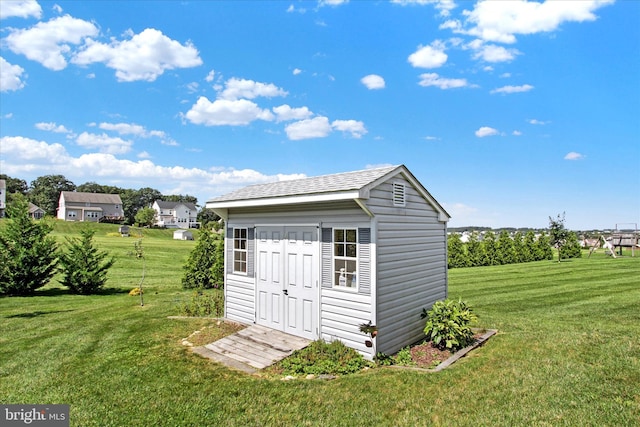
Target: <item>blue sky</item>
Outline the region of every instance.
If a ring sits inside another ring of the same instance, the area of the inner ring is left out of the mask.
[[[128,1],[43,1],[0,1],[0,172],[29,181],[46,174],[61,174],[78,185],[90,181],[129,188],[153,187],[165,194],[191,194],[202,204],[210,198],[250,184],[356,170],[388,164],[405,164],[452,216],[449,226],[547,227],[549,217],[566,211],[566,226],[572,229],[611,228],[620,223],[640,223],[640,1],[469,1],[445,0],[351,1]]]

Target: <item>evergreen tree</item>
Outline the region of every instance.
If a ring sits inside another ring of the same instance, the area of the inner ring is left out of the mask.
[[[513,240],[513,245],[514,255],[515,259],[514,262],[519,263],[527,262],[525,260],[524,245],[522,233],[518,231],[515,234]]]
[[[483,265],[499,265],[497,245],[495,234],[492,230],[488,230],[485,234],[483,241],[484,256],[484,260]]]
[[[467,244],[467,250],[469,261],[470,266],[482,266],[485,257],[484,254],[484,249],[482,244],[479,240],[478,232],[473,231],[470,236],[469,240]]]
[[[522,262],[530,262],[536,260],[535,254],[536,252],[536,242],[535,233],[530,229],[525,235],[523,243],[522,252]]]
[[[464,245],[461,240],[459,235],[456,233],[452,233],[448,238],[448,268],[454,268],[469,267],[469,260],[466,253]]]
[[[551,245],[557,249],[558,253],[558,262],[560,262],[561,258],[562,249],[566,242],[570,232],[566,229],[564,224],[565,220],[565,214],[563,213],[562,215],[558,214],[555,220],[549,216],[549,225],[550,241]]]
[[[22,194],[16,193],[11,204],[7,206],[7,214],[8,218],[6,226],[0,230],[0,293],[12,295],[31,295],[37,289],[47,284],[56,272],[57,256],[55,239],[48,234],[52,231],[52,226],[43,220],[35,221],[28,216],[28,203]]]
[[[81,239],[71,239],[67,238],[67,251],[61,254],[59,260],[63,274],[62,285],[68,287],[73,293],[84,294],[92,294],[97,292],[102,289],[106,282],[108,269],[114,264],[115,259],[111,258],[107,259],[109,253],[98,250],[93,244],[93,238],[95,231],[89,229],[81,230]]]
[[[582,251],[579,242],[578,237],[576,233],[572,231],[569,231],[564,245],[561,247],[560,254],[561,259],[580,258],[582,255]]]
[[[546,233],[543,231],[538,238],[536,244],[536,260],[549,260],[553,259],[553,252],[550,240]]]
[[[502,230],[499,235],[497,243],[497,260],[499,264],[510,264],[515,263],[515,254],[514,249],[513,242],[509,234],[506,230]]]
[[[224,284],[224,242],[220,239],[212,232],[203,227],[199,235],[197,245],[191,253],[185,266],[184,265],[185,274],[182,280],[182,284],[183,288],[222,288]]]

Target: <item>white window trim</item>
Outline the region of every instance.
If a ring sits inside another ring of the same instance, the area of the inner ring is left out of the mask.
[[[340,259],[351,260],[355,259],[356,265],[356,277],[359,276],[358,270],[359,270],[359,236],[358,227],[350,225],[346,225],[344,226],[338,226],[332,227],[331,246],[332,244],[331,255],[331,271],[332,289],[347,292],[358,293],[360,283],[358,279],[355,287],[341,286],[335,282],[335,261]],[[347,231],[347,230],[354,230],[356,234],[355,245],[356,243],[356,257],[336,256],[335,253],[335,229]]]
[[[248,227],[233,227],[232,230],[233,230],[231,238],[232,252],[233,254],[231,262],[232,262],[232,268],[233,274],[242,275],[246,276],[248,273]],[[245,249],[235,249],[235,243],[236,239],[235,235],[236,230],[245,230],[245,237],[244,239],[246,243],[245,245]],[[245,252],[245,271],[239,271],[235,269],[236,261],[236,252]]]

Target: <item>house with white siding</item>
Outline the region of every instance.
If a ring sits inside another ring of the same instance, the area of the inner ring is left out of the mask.
[[[116,222],[120,222],[124,220],[124,212],[121,197],[117,194],[90,193],[70,191],[62,191],[59,198],[59,205],[57,211],[57,218],[66,221],[79,221],[100,222],[105,221]]]
[[[405,166],[399,165],[246,187],[208,201],[205,205],[225,220],[225,318],[247,324],[255,323],[308,339],[340,340],[372,360],[378,351],[390,354],[423,338],[424,321],[420,316],[423,308],[429,309],[434,302],[447,297],[447,222],[451,217]],[[378,327],[374,348],[365,346],[366,335],[359,331],[359,325],[369,322]]]
[[[186,202],[173,202],[157,200],[153,203],[152,207],[156,212],[156,221],[155,225],[159,227],[174,228],[193,228],[197,227],[197,208],[195,204]]]

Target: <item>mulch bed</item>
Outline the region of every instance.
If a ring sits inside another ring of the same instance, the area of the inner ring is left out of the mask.
[[[477,332],[474,336],[474,342],[469,346],[460,350],[456,353],[452,353],[447,350],[441,350],[434,346],[432,342],[425,342],[411,347],[412,360],[417,368],[432,370],[439,370],[445,368],[470,351],[479,346],[496,333],[496,330],[489,330],[487,331]]]

